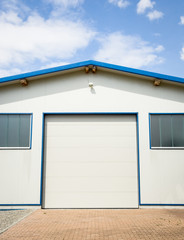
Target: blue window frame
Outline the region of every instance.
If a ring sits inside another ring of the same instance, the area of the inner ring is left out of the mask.
[[[29,149],[31,148],[32,124],[32,114],[28,114],[10,113],[7,114],[5,113],[1,114],[0,115],[0,149]]]
[[[150,144],[152,149],[155,148],[184,148],[184,114],[150,114],[150,128],[151,140]]]

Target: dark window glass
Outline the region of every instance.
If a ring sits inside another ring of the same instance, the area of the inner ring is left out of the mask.
[[[16,148],[23,147],[30,147],[30,115],[28,114],[0,114],[0,147],[18,147]]]
[[[160,146],[163,147],[172,147],[172,137],[171,130],[172,132],[171,126],[172,128],[171,123],[171,117],[167,115],[161,115],[159,119],[160,121]]]
[[[172,118],[173,135],[173,143],[174,147],[183,147],[184,145],[184,115],[173,115]]]
[[[166,114],[160,115],[155,114],[151,115],[151,147],[184,147],[184,115],[180,114],[176,115],[177,114]]]
[[[160,138],[159,123],[159,118],[156,117],[156,115],[152,115],[151,118],[151,143],[152,147],[157,147],[159,145],[160,147]]]

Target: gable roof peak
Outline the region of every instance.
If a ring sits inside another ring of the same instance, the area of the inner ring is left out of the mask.
[[[136,75],[143,76],[150,78],[160,79],[184,84],[184,78],[177,77],[158,73],[151,72],[143,70],[136,69],[122,66],[109,63],[101,62],[94,60],[88,60],[86,61],[78,62],[51,68],[36,71],[25,73],[20,74],[12,76],[4,77],[0,78],[0,83],[2,83],[14,81],[24,79],[28,79],[31,77],[35,77],[43,75],[51,74],[53,73],[66,71],[83,67],[90,65],[106,69],[108,69],[116,71],[124,72],[128,74],[132,74]]]

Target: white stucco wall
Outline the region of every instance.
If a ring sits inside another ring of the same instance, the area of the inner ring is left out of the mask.
[[[27,87],[23,87],[18,84],[14,84],[0,87],[0,113],[33,113],[32,149],[28,150],[0,150],[0,204],[40,204],[40,198],[41,161],[42,147],[42,112],[138,112],[139,122],[139,144],[140,166],[140,189],[141,203],[146,204],[184,204],[184,154],[183,150],[149,150],[149,113],[177,113],[184,112],[184,87],[163,83],[158,87],[153,86],[152,81],[138,79],[121,75],[99,71],[95,74],[86,74],[83,72],[77,72],[40,80],[31,81]],[[93,90],[89,89],[88,82],[93,82],[94,86]]]

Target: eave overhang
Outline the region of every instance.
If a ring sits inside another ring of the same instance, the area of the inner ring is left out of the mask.
[[[11,83],[19,81],[24,79],[29,80],[27,81],[32,80],[50,76],[71,71],[77,71],[82,70],[84,67],[89,66],[95,66],[99,68],[97,69],[102,69],[111,71],[120,72],[120,73],[140,78],[142,77],[145,78],[152,80],[159,80],[168,81],[174,83],[184,84],[184,78],[177,77],[163,74],[146,71],[127,67],[112,64],[91,60],[87,60],[89,61],[86,61],[70,64],[52,68],[35,71],[6,77],[0,78],[0,84]]]

